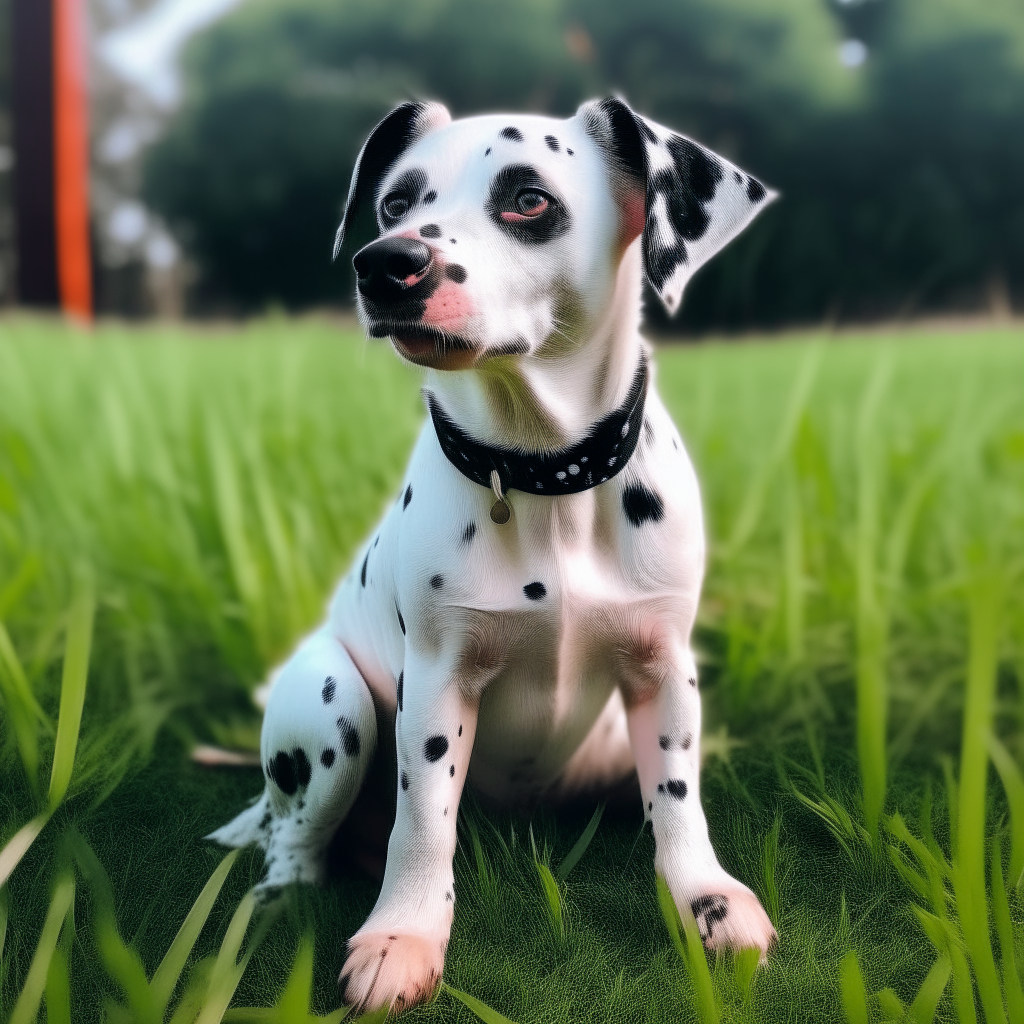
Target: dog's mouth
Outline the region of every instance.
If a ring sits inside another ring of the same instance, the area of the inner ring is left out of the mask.
[[[445,369],[458,369],[471,365],[476,358],[477,346],[464,338],[433,327],[417,324],[399,324],[377,323],[370,326],[369,333],[372,337],[390,337],[401,355],[412,362],[429,367]]]

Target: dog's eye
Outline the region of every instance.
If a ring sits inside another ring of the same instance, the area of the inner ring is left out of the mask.
[[[527,189],[517,195],[515,203],[516,212],[523,216],[530,217],[540,216],[549,206],[549,200],[547,196],[536,190]]]
[[[404,196],[396,194],[390,194],[384,198],[382,205],[382,209],[385,216],[392,220],[397,220],[404,216],[409,210],[410,206],[409,200]]]

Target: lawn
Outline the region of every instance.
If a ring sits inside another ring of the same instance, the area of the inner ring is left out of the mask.
[[[641,812],[605,811],[587,845],[593,806],[526,817],[486,812],[464,799],[456,864],[458,907],[440,996],[402,1019],[550,1021],[1024,1021],[1024,504],[1024,329],[795,336],[658,349],[658,384],[688,444],[702,483],[712,547],[697,636],[705,711],[703,800],[722,863],[760,895],[781,936],[768,966],[752,975],[748,958],[705,957],[686,922],[662,912]],[[327,320],[270,318],[237,328],[101,327],[86,334],[43,319],[5,319],[0,335],[0,881],[0,1019],[72,1021],[338,1021],[336,980],[346,941],[374,904],[376,882],[348,869],[322,889],[299,888],[260,908],[246,895],[261,873],[253,850],[229,857],[199,838],[237,812],[262,786],[258,769],[201,768],[188,758],[196,742],[255,747],[260,723],[249,694],[321,613],[330,588],[395,491],[423,413],[415,376],[387,349]]]

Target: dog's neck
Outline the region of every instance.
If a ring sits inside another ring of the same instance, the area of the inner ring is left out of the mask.
[[[592,425],[625,402],[636,373],[643,345],[639,332],[641,288],[640,247],[632,245],[621,261],[615,285],[606,307],[594,319],[595,327],[590,336],[568,345],[552,344],[553,353],[496,357],[471,370],[451,372],[429,370],[425,389],[434,396],[447,415],[475,440],[500,447],[532,451],[553,451],[585,436]]]

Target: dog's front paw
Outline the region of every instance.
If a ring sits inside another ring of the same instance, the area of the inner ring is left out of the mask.
[[[757,948],[761,952],[760,963],[766,963],[768,950],[777,940],[777,933],[755,894],[741,883],[728,877],[703,889],[688,899],[688,907],[696,922],[704,945],[712,950]]]
[[[400,932],[357,933],[349,942],[348,955],[339,980],[344,987],[344,1002],[357,1007],[362,1012],[385,1008],[401,1010],[428,1000],[441,982],[447,940]]]

